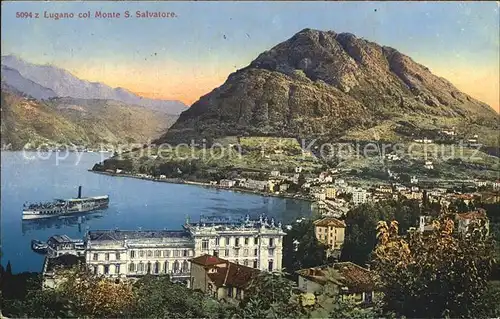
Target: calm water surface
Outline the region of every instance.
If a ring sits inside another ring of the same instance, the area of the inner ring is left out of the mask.
[[[1,229],[2,257],[1,263],[5,266],[10,259],[13,272],[32,271],[41,271],[43,257],[31,251],[30,244],[32,239],[46,240],[53,234],[65,234],[75,238],[82,238],[87,230],[108,229],[180,229],[188,215],[193,220],[198,220],[201,215],[230,216],[241,217],[246,214],[255,217],[263,213],[285,223],[289,223],[299,217],[312,214],[309,202],[247,194],[188,185],[169,184],[128,178],[114,177],[92,173],[87,171],[95,163],[104,159],[107,155],[99,153],[70,153],[66,159],[57,159],[56,153],[43,154],[47,159],[42,159],[35,153],[11,152],[1,152]],[[88,215],[79,222],[77,218],[65,218],[34,222],[21,220],[23,203],[45,201],[55,198],[63,198],[76,197],[78,184],[83,186],[83,196],[110,195],[110,205],[107,210]]]

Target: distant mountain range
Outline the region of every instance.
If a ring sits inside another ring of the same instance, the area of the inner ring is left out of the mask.
[[[92,99],[115,100],[131,105],[137,105],[164,112],[176,116],[187,109],[186,105],[179,101],[153,99],[141,97],[123,88],[113,88],[103,83],[86,81],[78,78],[66,70],[50,65],[40,65],[29,63],[13,55],[1,56],[2,72],[2,82],[19,91],[37,99],[45,99],[53,97],[69,97],[83,99]]]
[[[491,107],[460,91],[448,81],[431,73],[429,69],[393,48],[377,44],[348,33],[304,29],[285,41],[262,53],[246,67],[230,74],[224,84],[202,97],[183,113],[163,137],[156,142],[182,143],[202,139],[214,140],[226,136],[267,136],[309,138],[318,138],[325,141],[381,139],[391,141],[411,140],[419,136],[419,130],[438,130],[444,127],[456,127],[469,134],[479,134],[481,144],[498,145],[498,131],[499,116]],[[415,128],[407,134],[407,127]]]
[[[164,133],[177,117],[141,106],[130,105],[114,100],[62,98],[52,98],[48,100],[38,100],[24,96],[17,91],[2,83],[1,100],[1,142],[2,146],[10,145],[10,149],[19,150],[25,147],[35,148],[43,144],[56,145],[69,145],[73,144],[81,146],[96,147],[102,144],[109,145],[121,145],[131,143],[145,144]]]
[[[43,144],[72,144],[94,146],[101,144],[147,143],[164,133],[186,107],[183,103],[176,101],[149,99],[140,97],[122,88],[112,88],[102,83],[81,80],[65,70],[51,65],[37,65],[26,62],[14,56],[2,56],[1,61],[1,145],[10,145],[15,150],[22,149],[28,142],[33,147]]]

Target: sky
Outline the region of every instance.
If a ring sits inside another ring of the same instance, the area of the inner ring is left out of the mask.
[[[499,110],[499,46],[499,2],[251,2],[2,2],[1,55],[13,54],[32,63],[51,64],[64,68],[83,79],[103,82],[114,87],[123,87],[144,96],[180,100],[189,105],[224,82],[229,74],[247,65],[262,52],[287,39],[304,28],[348,32],[379,44],[393,47],[429,68],[433,73],[446,78],[463,91]],[[175,12],[175,18],[135,18],[136,10],[147,11]],[[43,17],[50,14],[74,12],[75,18],[57,20]],[[106,19],[94,17],[96,11],[121,13],[121,17]],[[31,12],[33,18],[15,17],[22,12]],[[78,18],[78,14],[89,11],[92,18]],[[130,11],[131,18],[124,18],[124,11]]]

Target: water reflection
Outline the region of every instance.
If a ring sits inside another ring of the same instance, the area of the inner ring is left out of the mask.
[[[78,229],[79,233],[83,233],[87,230],[84,226],[87,221],[93,219],[98,219],[103,217],[102,213],[98,212],[93,213],[88,213],[63,217],[42,219],[34,220],[22,220],[22,230],[23,234],[32,231],[50,229],[59,229],[68,226],[73,226],[78,225]]]

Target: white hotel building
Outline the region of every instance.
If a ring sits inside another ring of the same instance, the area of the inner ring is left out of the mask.
[[[202,223],[192,224],[187,221],[183,230],[177,231],[160,230],[156,231],[131,231],[117,230],[89,231],[86,236],[85,247],[86,264],[92,272],[112,277],[134,277],[149,274],[157,275],[162,274],[169,274],[173,280],[187,280],[190,275],[190,266],[189,259],[206,254],[214,255],[235,263],[267,271],[279,271],[282,267],[282,245],[284,233],[281,227],[281,223],[275,225],[273,220],[269,221],[261,217],[259,221],[252,221],[247,217],[245,221],[237,224],[221,223],[214,223],[206,224]]]

